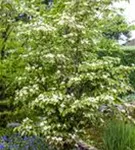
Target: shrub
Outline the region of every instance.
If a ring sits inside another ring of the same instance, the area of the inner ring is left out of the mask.
[[[133,94],[130,94],[126,96],[123,98],[125,102],[134,102],[135,100],[135,93],[131,93]]]
[[[123,122],[121,121],[116,120],[114,121],[110,121],[107,126],[104,132],[103,138],[104,148],[106,150],[135,150],[135,128],[132,124]]]

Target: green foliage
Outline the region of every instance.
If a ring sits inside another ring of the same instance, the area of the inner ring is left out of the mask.
[[[131,66],[135,66],[135,58],[134,60],[135,56],[135,47],[133,46],[123,46],[122,49],[124,52],[121,56],[122,63],[125,65]],[[133,68],[132,73],[131,71],[129,78],[130,76],[130,82],[134,88],[135,90],[135,71]]]
[[[135,64],[135,59],[134,61],[135,54],[135,50],[134,46],[126,46],[121,48],[124,50],[123,61],[124,63],[130,66]]]
[[[135,93],[131,93],[133,94],[130,94],[124,97],[124,101],[127,102],[135,102]]]
[[[6,136],[11,136],[13,133],[13,129],[11,128],[0,128],[0,137],[3,136],[8,135]]]
[[[125,51],[133,51],[131,50],[135,51],[135,46],[122,46],[122,49]]]
[[[7,122],[12,121],[14,120],[13,113],[13,109],[14,107],[12,101],[13,103],[13,98],[15,94],[15,90],[20,87],[18,85],[18,84],[15,79],[16,79],[16,76],[21,75],[24,67],[24,63],[20,57],[19,56],[23,51],[23,46],[21,42],[19,42],[19,40],[17,36],[17,27],[18,23],[15,19],[17,14],[16,8],[14,6],[10,1],[6,0],[2,0],[1,2],[0,0],[0,10],[1,14],[0,19],[1,19],[0,26],[0,109],[0,126],[6,126]]]
[[[99,125],[103,122],[105,115],[99,112],[99,108],[103,103],[111,107],[120,100],[120,96],[131,89],[129,84],[128,75],[132,68],[121,65],[120,58],[110,55],[115,51],[119,50],[119,46],[113,41],[106,39],[103,35],[104,29],[104,24],[108,21],[106,15],[118,14],[112,10],[112,2],[116,1],[105,0],[99,1],[89,1],[85,0],[75,1],[63,0],[54,3],[53,9],[48,9],[45,5],[36,0],[31,2],[23,0],[24,1],[16,1],[8,3],[15,8],[15,14],[9,15],[9,22],[4,23],[14,27],[10,33],[7,40],[4,43],[4,49],[2,48],[0,68],[3,68],[2,73],[3,74],[0,78],[3,81],[2,86],[2,91],[5,91],[3,97],[11,97],[16,107],[16,113],[22,115],[18,115],[18,118],[27,117],[23,121],[21,126],[17,128],[23,135],[28,134],[43,135],[49,143],[54,145],[58,149],[69,149],[67,145],[71,146],[75,144],[76,140],[90,128],[93,126]],[[105,51],[105,55],[99,55],[100,51]],[[6,68],[10,65],[10,71]],[[3,6],[7,11],[7,6]],[[1,30],[5,25],[1,25]],[[10,55],[6,55],[6,50]],[[3,36],[0,40],[3,41]],[[4,0],[2,4],[6,2]],[[5,16],[5,11],[3,13]]]
[[[125,36],[127,40],[128,39],[129,39],[131,35],[130,32],[132,28],[133,27],[129,26],[124,17],[125,16],[123,16],[119,14],[113,15],[113,14],[109,16],[108,15],[107,13],[106,16],[107,14],[107,19],[103,29],[103,35],[107,38],[109,38],[115,40],[121,40],[122,36]],[[111,22],[109,25],[108,22],[111,18]],[[111,29],[110,27],[111,25]]]
[[[134,125],[133,125],[129,123],[125,123],[121,121],[115,120],[116,121],[111,121],[108,123],[104,132],[103,140],[104,144],[104,149],[107,150],[134,150],[135,148],[135,129]]]

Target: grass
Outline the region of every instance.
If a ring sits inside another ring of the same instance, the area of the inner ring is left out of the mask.
[[[116,120],[114,121],[110,121],[107,125],[103,135],[104,150],[135,150],[135,127],[131,124],[129,123],[125,123],[121,121]]]

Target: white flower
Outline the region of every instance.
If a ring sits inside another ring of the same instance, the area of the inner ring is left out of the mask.
[[[83,29],[86,28],[82,25],[76,24],[76,27],[79,29]]]
[[[89,44],[89,41],[85,39],[83,39],[82,41],[81,39],[81,44]]]
[[[49,53],[49,54],[46,55],[47,58],[54,58],[54,54]]]
[[[63,108],[66,106],[63,104],[59,105]]]
[[[30,66],[26,66],[25,68],[28,72],[29,70],[30,72],[31,68]]]

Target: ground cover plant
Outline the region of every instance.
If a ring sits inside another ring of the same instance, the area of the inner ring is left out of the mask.
[[[24,136],[22,137],[21,135],[17,134],[13,133],[15,134],[10,135],[6,136],[8,135],[4,135],[0,137],[0,150],[44,150],[42,149],[47,150],[55,150],[52,148],[46,143],[45,142],[43,139],[43,138],[31,136],[27,137],[29,136]]]

